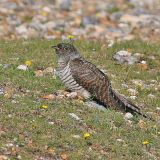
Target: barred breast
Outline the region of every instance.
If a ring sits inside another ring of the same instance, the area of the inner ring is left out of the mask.
[[[91,94],[76,82],[73,77],[70,70],[69,64],[67,65],[62,69],[58,69],[57,72],[57,74],[60,78],[66,87],[72,91],[75,91],[76,92],[81,96],[87,99],[91,97]]]

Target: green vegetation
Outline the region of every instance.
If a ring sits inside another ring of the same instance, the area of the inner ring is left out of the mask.
[[[79,100],[73,100],[65,99],[49,101],[41,99],[42,95],[54,93],[56,90],[65,89],[60,80],[49,75],[37,78],[33,72],[39,68],[56,67],[56,61],[54,52],[50,47],[58,42],[56,41],[34,40],[28,40],[24,41],[0,41],[0,64],[11,64],[7,69],[0,65],[0,88],[7,88],[8,96],[0,95],[0,155],[5,155],[12,160],[17,159],[18,156],[25,160],[32,159],[38,159],[43,158],[52,160],[57,158],[74,160],[81,159],[93,159],[134,160],[152,160],[160,158],[160,129],[157,122],[152,122],[140,117],[141,123],[137,123],[137,118],[132,119],[132,124],[125,121],[122,114],[112,110],[100,111],[96,109],[90,108]],[[126,84],[131,88],[137,89],[139,93],[137,99],[133,101],[137,104],[143,104],[143,111],[151,114],[155,119],[159,118],[157,107],[160,107],[160,95],[158,83],[151,88],[142,88],[132,83],[133,79],[143,80],[144,84],[149,84],[151,80],[155,80],[159,82],[160,77],[160,44],[150,44],[139,41],[132,41],[114,44],[110,49],[102,43],[78,41],[75,44],[87,59],[95,64],[99,67],[106,70],[112,82],[114,88],[124,95],[129,96],[127,89],[121,85]],[[143,60],[148,61],[148,69],[141,68],[136,64],[131,66],[127,65],[120,65],[115,62],[112,57],[114,53],[123,49],[130,50],[134,53],[138,52],[144,54]],[[24,63],[27,60],[31,60],[33,63],[27,71],[18,70],[17,66]],[[81,121],[75,120],[68,113],[74,113],[83,120]],[[152,94],[158,98],[152,99],[148,98],[148,94]],[[90,137],[86,139],[83,137],[85,133],[91,133]],[[40,107],[47,104],[48,108],[44,109]],[[155,59],[148,58],[153,55]],[[7,146],[11,143],[14,146]]]

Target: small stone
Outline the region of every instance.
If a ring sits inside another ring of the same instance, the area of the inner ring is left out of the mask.
[[[0,64],[0,66],[1,66],[6,69],[7,68],[8,68],[12,65],[8,64]]]
[[[128,120],[133,118],[133,115],[131,113],[127,112],[124,117],[124,118]]]
[[[109,40],[108,47],[112,47],[113,46],[115,42],[113,40]]]
[[[4,94],[4,89],[2,88],[0,88],[0,95]]]
[[[44,35],[44,38],[48,40],[52,40],[56,38],[54,35]]]
[[[11,118],[12,116],[12,114],[8,114],[8,117]]]
[[[11,103],[16,104],[18,102],[16,100],[12,100]]]
[[[92,17],[88,16],[84,17],[82,19],[82,24],[85,28],[87,25],[95,25],[96,24],[96,20]]]
[[[45,26],[48,30],[52,30],[56,27],[56,23],[54,21],[50,21],[46,23]]]
[[[131,97],[129,98],[134,100],[138,97],[134,96],[130,96]]]
[[[63,10],[68,10],[66,11],[70,10],[71,4],[71,0],[61,0],[60,8]]]
[[[128,88],[128,85],[126,84],[122,84],[123,87]]]
[[[20,25],[22,26],[16,27],[16,30],[17,34],[22,35],[22,34],[26,34],[27,33],[27,29],[26,26]]]
[[[8,158],[8,157],[4,155],[0,155],[0,160],[7,160]]]
[[[145,129],[146,128],[146,124],[143,120],[139,120],[138,125],[141,129]]]
[[[17,68],[17,69],[27,71],[25,70],[29,70],[28,69],[27,65],[19,65]]]
[[[138,94],[138,93],[135,89],[131,89],[131,88],[127,90],[132,96],[134,96]]]
[[[143,60],[139,63],[143,64],[147,64],[147,62]]]
[[[49,149],[47,149],[48,151],[48,153],[55,156],[56,155],[55,150],[54,148],[46,146],[48,147],[45,147]]]
[[[54,72],[54,68],[52,67],[48,67],[42,71],[44,72],[42,73],[47,74],[51,74],[49,73],[53,74]]]
[[[133,64],[137,62],[139,60],[134,56],[131,55],[133,54],[129,52],[124,50],[120,50],[122,51],[119,51],[112,57],[120,63],[120,64],[124,63]]]
[[[5,131],[1,130],[0,131],[0,136],[7,134],[6,133]]]
[[[123,14],[122,12],[115,12],[110,15],[110,19],[113,21],[119,21],[119,20]]]
[[[54,122],[50,121],[52,122],[48,122],[48,124],[53,125],[56,123]]]
[[[156,110],[160,111],[160,107],[156,107]]]
[[[60,156],[62,160],[67,160],[68,158],[67,154],[63,153],[60,155]]]
[[[151,94],[150,95],[149,93],[148,98],[155,99],[157,97],[155,95]]]
[[[6,147],[13,147],[15,145],[12,143],[8,143],[7,142]]]
[[[144,57],[144,54],[138,53],[134,53],[134,56],[138,57],[136,58],[140,58]]]
[[[21,160],[23,158],[19,155],[18,154],[17,159]]]
[[[44,12],[46,12],[50,13],[51,11],[52,10],[48,7],[46,5],[43,9]]]
[[[152,60],[155,60],[156,59],[155,56],[149,56],[148,58]]]
[[[156,80],[152,80],[149,82],[157,84],[159,82]]]
[[[120,139],[115,139],[119,142],[124,142],[124,140]]]
[[[45,95],[41,97],[44,99],[49,100],[53,100],[57,97],[53,94],[48,94],[50,95]]]
[[[147,70],[148,69],[148,65],[146,64],[144,63],[146,62],[141,62],[143,63],[139,63],[138,66],[141,70]]]
[[[80,135],[72,135],[73,138],[79,139],[80,137]]]
[[[125,15],[121,16],[120,21],[121,22],[132,24],[130,25],[136,27],[137,26],[139,21],[140,21],[140,18],[137,16],[132,15],[128,14],[123,14]]]
[[[38,71],[34,71],[36,77],[43,77],[43,75],[44,75],[42,70],[36,70]]]
[[[78,94],[76,93],[78,92],[72,92],[65,95],[67,96],[67,97],[71,99],[72,99],[76,98]]]
[[[73,113],[69,113],[70,116],[76,120],[79,120],[77,121],[81,120],[77,115]]]

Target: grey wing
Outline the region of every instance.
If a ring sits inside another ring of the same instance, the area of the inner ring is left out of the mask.
[[[107,93],[110,83],[110,82],[107,76],[94,65],[92,63],[88,62],[83,59],[75,59],[71,61],[70,60],[70,65],[71,73],[76,82],[89,92],[90,92],[92,96],[93,96],[99,100],[103,102],[103,101],[106,97],[108,93],[108,91]]]

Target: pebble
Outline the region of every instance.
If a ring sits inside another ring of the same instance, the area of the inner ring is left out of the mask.
[[[0,160],[8,160],[8,157],[4,155],[0,155]]]
[[[147,62],[143,60],[139,63],[143,64],[147,64]]]
[[[128,85],[127,84],[123,84],[121,85],[125,88],[128,88]]]
[[[132,82],[134,84],[137,86],[142,87],[140,88],[144,88],[145,85],[143,81],[138,79],[133,79]]]
[[[17,68],[17,69],[27,71],[25,70],[29,70],[28,69],[27,65],[19,65]]]
[[[23,158],[21,157],[23,156],[19,155],[18,154],[17,159],[21,159],[20,160]]]
[[[48,124],[53,125],[56,123],[51,121],[49,122],[48,123]]]
[[[156,110],[160,111],[160,107],[156,107]]]
[[[27,29],[26,26],[21,25],[21,26],[15,28],[15,29],[17,33],[17,34],[22,35],[27,33]]]
[[[70,116],[76,120],[80,121],[81,120],[76,114],[72,113],[68,113]]]
[[[71,98],[69,99],[74,99],[78,96],[77,92],[73,92],[66,94],[66,97]]]
[[[6,147],[13,147],[15,145],[12,143],[8,143],[7,142]]]
[[[4,94],[4,89],[2,88],[0,88],[0,95]]]
[[[120,41],[125,40],[130,40],[136,37],[141,38],[145,40],[159,40],[160,32],[159,25],[160,27],[160,19],[158,10],[159,8],[159,4],[158,0],[144,0],[140,1],[136,0],[132,0],[128,1],[135,6],[132,8],[126,5],[124,1],[119,0],[115,3],[111,1],[85,1],[85,3],[80,0],[74,1],[68,0],[46,1],[20,0],[22,1],[13,0],[0,0],[0,18],[2,21],[0,25],[0,35],[2,39],[6,39],[33,38],[39,37],[44,38],[50,40],[64,36],[67,34],[72,34],[78,36],[75,38],[84,38],[88,40],[96,39],[105,40],[116,40]],[[141,33],[139,35],[135,34],[134,36],[134,31],[135,27],[137,33]]]
[[[92,17],[88,16],[86,16],[82,18],[82,24],[85,28],[87,25],[95,25],[96,24],[96,20]]]
[[[129,98],[134,100],[138,97],[136,96],[130,96],[131,97]]]
[[[155,99],[157,97],[155,95],[151,94],[150,95],[149,93],[148,98]]]
[[[78,139],[80,138],[80,135],[74,135],[71,137]]]
[[[1,66],[5,69],[10,67],[12,65],[8,64],[0,64],[0,66]]]
[[[114,54],[113,58],[119,62],[120,64],[124,63],[133,64],[137,62],[139,60],[134,56],[131,55],[133,54],[129,52],[124,50],[120,50],[122,51],[118,51],[118,52]]]
[[[124,117],[126,120],[132,119],[133,117],[133,115],[131,113],[127,112]]]
[[[44,72],[42,73],[47,74],[54,74],[54,68],[52,67],[48,67],[42,71]]]
[[[71,0],[61,0],[60,7],[62,10],[66,10],[69,11],[71,6]]]
[[[122,12],[115,12],[110,15],[110,19],[114,21],[119,21],[119,20],[123,14]]]
[[[119,142],[124,142],[124,140],[122,139],[115,139]]]
[[[138,93],[135,89],[131,89],[131,88],[127,90],[132,96],[136,96]]]

